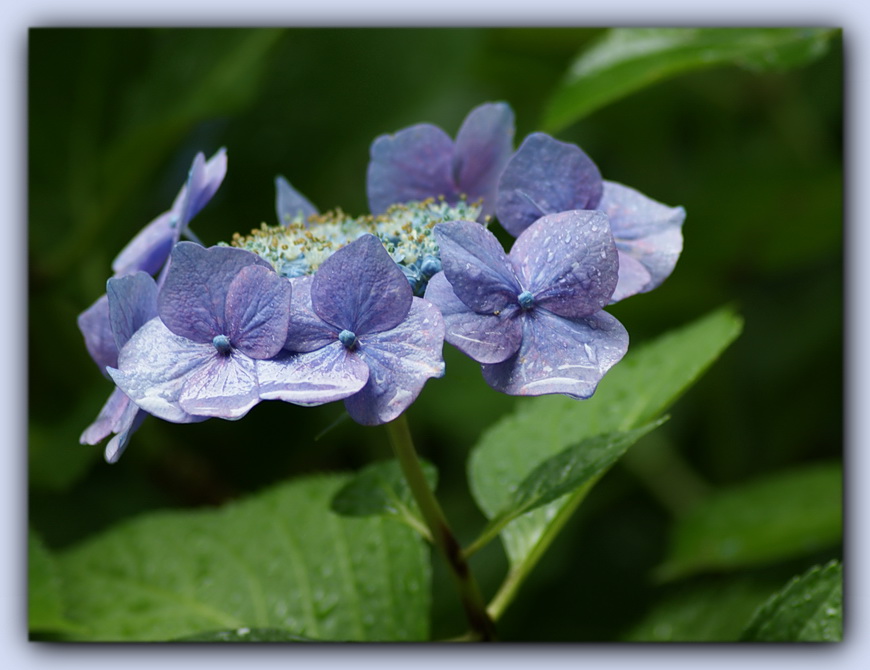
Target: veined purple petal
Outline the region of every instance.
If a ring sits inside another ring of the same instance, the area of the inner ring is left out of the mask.
[[[276,212],[279,223],[286,226],[300,215],[304,222],[311,216],[319,214],[317,208],[288,183],[284,177],[279,175],[275,178],[276,192]]]
[[[424,298],[435,305],[440,311],[444,320],[446,331],[445,340],[473,359],[481,363],[497,363],[505,360],[518,351],[522,338],[522,326],[519,319],[513,318],[519,308],[510,304],[498,314],[480,314],[472,310],[457,297],[443,272],[439,272],[430,279]]]
[[[204,156],[201,152],[196,155],[190,169],[186,186],[187,192],[180,218],[180,224],[176,230],[174,241],[178,241],[184,228],[211,199],[221,184],[226,174],[227,168],[227,157],[225,148],[221,148],[206,162]]]
[[[166,327],[159,317],[148,322],[133,335],[119,354],[118,369],[109,368],[108,372],[119,388],[142,409],[164,420],[176,423],[187,423],[199,420],[193,417],[179,406],[179,397],[186,378],[216,355],[215,347],[211,343],[201,344],[175,334]]]
[[[120,421],[131,402],[129,398],[119,388],[115,388],[109,396],[94,422],[80,435],[80,444],[96,445],[109,435],[118,431]]]
[[[84,337],[86,347],[90,355],[103,375],[109,377],[105,367],[117,365],[118,349],[112,331],[109,316],[109,308],[108,297],[104,294],[99,298],[88,308],[78,316],[77,321],[78,326]]]
[[[289,324],[284,347],[291,352],[308,352],[315,351],[337,341],[339,330],[325,322],[314,312],[311,301],[311,285],[314,277],[310,275],[291,279],[293,295],[291,302]]]
[[[429,124],[420,124],[402,130],[393,135],[382,135],[375,139],[370,150],[371,156],[367,171],[367,192],[370,210],[374,214],[384,213],[390,205],[442,195],[454,203],[459,193],[452,177],[453,142],[450,137],[439,128]]]
[[[230,284],[227,294],[225,312],[227,323],[227,334],[233,346],[251,358],[264,359],[273,357],[283,348],[287,334],[290,315],[291,285],[289,280],[276,274],[271,268],[255,265],[242,268]]]
[[[515,304],[517,295],[522,291],[508,258],[495,236],[482,226],[471,222],[457,221],[435,224],[434,233],[439,246],[443,270],[457,297],[474,311],[490,314],[503,309],[509,304]]]
[[[314,312],[322,319],[340,331],[347,329],[358,335],[392,329],[406,317],[410,308],[413,292],[405,276],[377,238],[370,234],[366,234],[332,254],[320,267],[315,274],[311,287],[311,299]]]
[[[174,231],[180,218],[179,207],[179,199],[184,197],[185,190],[181,190],[172,208],[157,217],[144,227],[122,250],[113,261],[112,268],[116,276],[121,276],[141,270],[151,275],[156,274],[169,256],[174,242]]]
[[[608,215],[616,244],[620,252],[620,280],[611,302],[613,302],[637,293],[650,291],[660,285],[673,271],[683,247],[682,227],[686,213],[682,207],[669,207],[651,199],[635,190],[617,183],[605,181],[603,197],[598,207]],[[648,272],[648,280],[640,284],[640,273],[630,269],[634,265],[623,261],[623,256],[628,256],[639,262]]]
[[[225,304],[230,284],[242,268],[255,265],[271,268],[268,262],[253,253],[233,247],[213,247],[206,249],[192,242],[181,242],[174,247],[170,260],[171,265],[165,281],[158,295],[158,313],[165,324],[174,333],[200,343],[211,343],[215,335],[226,334]]]
[[[120,457],[132,436],[142,423],[148,414],[128,399],[128,405],[118,422],[114,435],[107,444],[104,450],[104,459],[109,463],[115,463]]]
[[[275,399],[302,405],[317,405],[349,397],[364,387],[369,377],[369,368],[360,358],[336,341],[316,351],[299,354],[284,353],[275,358],[256,362],[260,398],[266,400]]]
[[[564,317],[573,318],[591,315],[607,305],[617,283],[618,269],[617,251],[611,234],[607,216],[599,211],[564,211],[542,217],[519,235],[510,252],[510,258],[525,288],[533,294],[535,304]]]
[[[616,303],[626,297],[642,292],[651,282],[651,276],[648,270],[644,267],[642,263],[626,253],[618,250],[619,268],[619,276],[617,284],[613,294],[610,300],[610,304]]]
[[[543,215],[570,210],[595,209],[601,199],[603,188],[601,174],[592,160],[576,145],[561,142],[543,133],[533,133],[527,137],[502,172],[498,187],[497,214],[500,223],[512,235],[516,236]]]
[[[107,283],[107,293],[109,308],[109,319],[116,346],[119,351],[138,329],[157,315],[157,287],[153,278],[143,270],[132,274],[109,279]]]
[[[495,209],[498,180],[513,150],[514,123],[514,115],[509,105],[503,102],[484,104],[472,110],[464,121],[456,137],[453,159],[453,178],[460,191],[466,194],[471,201],[483,198],[481,218],[494,213]]]
[[[394,329],[369,335],[360,339],[360,344],[356,352],[370,369],[368,381],[362,390],[345,400],[345,406],[353,419],[362,425],[376,425],[391,421],[400,415],[416,399],[427,379],[444,375],[442,352],[444,333],[444,322],[438,309],[428,301],[415,297],[406,319]]]
[[[559,393],[580,399],[590,397],[606,372],[625,355],[628,345],[628,334],[624,327],[613,317],[603,311],[582,319],[566,319],[542,310],[537,310],[530,316],[523,319],[523,342],[516,355],[501,363],[482,366],[483,375],[488,384],[497,390],[511,395],[532,396]]]
[[[242,417],[260,401],[255,361],[241,352],[235,351],[228,355],[214,354],[186,376],[178,397],[180,408],[190,414],[235,420]]]

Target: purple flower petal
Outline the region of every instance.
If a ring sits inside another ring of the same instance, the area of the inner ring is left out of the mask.
[[[460,191],[466,194],[472,202],[483,197],[482,218],[495,212],[496,194],[499,176],[507,163],[513,149],[514,123],[514,113],[506,103],[489,103],[480,106],[471,111],[464,121],[456,137],[453,160],[453,178]]]
[[[311,302],[311,285],[314,277],[309,275],[297,278],[291,280],[293,295],[290,307],[290,316],[288,329],[284,347],[288,350],[294,352],[309,352],[317,350],[337,341],[338,330],[325,322],[314,312]]]
[[[481,313],[493,313],[503,309],[509,304],[515,304],[517,296],[522,290],[508,258],[495,236],[482,226],[471,222],[457,221],[435,224],[434,233],[439,246],[443,270],[457,297],[470,308]]]
[[[242,417],[260,401],[255,361],[237,350],[228,355],[222,355],[215,353],[187,375],[178,395],[178,401],[181,409],[190,414],[235,420]]]
[[[511,249],[510,257],[525,288],[533,294],[535,303],[552,312],[568,318],[582,317],[593,314],[608,304],[617,282],[618,258],[607,217],[601,211],[567,211],[545,216],[521,233]]]
[[[333,253],[320,267],[315,274],[311,287],[312,310],[322,319],[339,330],[347,329],[358,335],[391,329],[400,323],[408,313],[413,295],[409,282],[378,239],[369,233]]]
[[[444,320],[446,331],[445,340],[473,359],[481,363],[497,363],[505,360],[518,351],[522,338],[522,326],[520,320],[513,317],[519,308],[510,304],[498,314],[479,314],[468,307],[457,297],[443,272],[440,272],[430,279],[424,298],[433,303],[440,311]]]
[[[302,405],[316,405],[346,398],[361,390],[368,380],[369,368],[361,359],[335,340],[331,345],[309,353],[295,354],[285,353],[273,359],[256,361],[260,398],[266,400],[275,399]]]
[[[210,344],[215,335],[226,334],[225,303],[230,284],[242,268],[253,265],[271,268],[268,262],[248,251],[230,247],[213,247],[206,249],[192,242],[179,242],[172,251],[170,269],[158,296],[158,313],[168,328],[176,334],[197,342]]]
[[[284,226],[301,216],[304,222],[311,216],[318,214],[318,210],[308,200],[292,187],[282,175],[275,178],[276,192],[276,212],[279,223]]]
[[[453,142],[450,137],[439,128],[429,124],[421,124],[404,129],[393,135],[383,135],[375,139],[370,150],[371,157],[367,171],[367,192],[370,211],[374,214],[384,213],[390,205],[444,195],[452,203],[459,194],[452,177]]]
[[[103,375],[109,377],[105,367],[117,365],[118,349],[112,331],[109,316],[109,305],[107,295],[103,295],[77,317],[77,325],[84,337],[86,347],[90,355]]]
[[[104,450],[104,459],[109,463],[115,463],[121,456],[132,436],[142,423],[148,414],[128,399],[128,405],[120,419],[114,432],[116,433],[107,444]]]
[[[138,329],[157,315],[157,287],[153,278],[143,270],[133,274],[109,279],[107,283],[107,294],[109,306],[109,318],[116,346],[119,351]]]
[[[209,201],[214,195],[224,179],[227,169],[227,157],[225,148],[221,148],[206,162],[203,153],[198,153],[195,157],[191,167],[186,185],[186,197],[181,211],[180,224],[176,229],[174,241],[178,241],[184,228]]]
[[[650,291],[660,285],[673,271],[683,247],[682,227],[686,213],[682,207],[671,208],[649,198],[635,190],[617,183],[605,181],[603,198],[597,207],[608,215],[616,244],[620,252],[620,278],[612,302],[637,293]],[[635,271],[634,265],[623,261],[626,255],[639,262],[648,272],[647,282],[640,283],[641,274]]]
[[[601,312],[585,318],[569,320],[540,309],[524,319],[523,342],[517,354],[504,362],[482,366],[483,375],[488,384],[497,390],[511,395],[530,396],[558,393],[581,399],[590,397],[605,373],[624,356],[628,346],[628,334],[624,327],[611,315]]]
[[[634,295],[643,291],[644,287],[650,284],[651,276],[648,270],[644,267],[642,263],[626,253],[618,250],[619,268],[619,276],[617,284],[613,294],[610,300],[610,304],[616,303],[624,298]]]
[[[444,322],[438,309],[428,301],[415,297],[406,319],[394,329],[361,337],[359,346],[355,351],[367,365],[370,371],[367,384],[361,391],[345,400],[345,405],[352,418],[363,425],[376,425],[391,421],[397,417],[416,399],[427,379],[444,375],[442,352],[444,333]]]
[[[227,294],[225,312],[227,323],[227,334],[233,346],[251,358],[264,359],[273,357],[283,348],[287,334],[290,315],[291,287],[289,280],[278,275],[270,268],[257,265],[243,267],[230,284]]]
[[[122,349],[119,355],[118,369],[109,368],[108,372],[119,388],[142,409],[164,420],[177,423],[187,423],[199,420],[182,409],[179,403],[179,395],[188,376],[216,355],[215,347],[211,343],[200,344],[171,332],[159,318],[154,318],[138,330]]]
[[[517,236],[537,219],[545,215],[570,210],[595,209],[601,199],[603,187],[601,175],[597,167],[587,155],[576,145],[561,142],[543,133],[533,133],[527,137],[504,169],[498,185],[497,214],[500,224],[513,235]]]
[[[80,444],[96,445],[109,435],[118,431],[118,427],[122,417],[130,404],[130,399],[119,388],[115,388],[112,392],[93,423],[87,427],[80,437]]]
[[[156,274],[169,256],[174,242],[174,231],[180,218],[179,208],[186,192],[182,190],[177,197],[172,209],[158,216],[143,228],[122,250],[113,261],[112,268],[117,277],[141,270],[151,275]]]

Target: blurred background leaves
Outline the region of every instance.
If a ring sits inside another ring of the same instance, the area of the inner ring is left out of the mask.
[[[339,206],[353,214],[365,212],[364,174],[373,137],[426,120],[453,134],[469,109],[486,100],[507,100],[517,114],[517,139],[545,127],[556,100],[569,94],[566,74],[591,46],[614,38],[601,29],[259,29],[34,29],[29,44],[29,518],[40,574],[38,617],[61,628],[65,619],[56,602],[51,552],[75,547],[112,525],[154,510],[215,506],[303,474],[360,468],[388,455],[384,432],[344,421],[314,440],[342,414],[338,405],[309,409],[264,402],[242,422],[211,421],[182,427],[148,419],[117,466],[103,464],[101,448],[78,445],[78,435],[96,414],[111,389],[87,355],[74,318],[103,292],[113,256],[143,225],[170,206],[195,152],[228,147],[229,176],[192,227],[207,245],[274,219],[274,176],[280,173],[322,210]],[[687,211],[684,253],[672,277],[658,290],[612,307],[637,344],[730,303],[745,320],[744,333],[698,384],[670,410],[672,419],[632,449],[637,456],[605,475],[540,563],[499,625],[504,639],[553,640],[661,639],[679,628],[677,639],[716,639],[714,620],[691,614],[716,592],[728,592],[734,608],[717,634],[735,640],[755,608],[795,576],[841,555],[838,535],[765,566],[717,564],[711,573],[658,584],[654,570],[665,562],[676,523],[732,487],[804,468],[835,468],[842,455],[843,219],[842,196],[842,47],[839,32],[825,31],[825,44],[798,68],[755,72],[731,65],[690,70],[596,107],[578,108],[559,122],[558,139],[579,143],[606,176]],[[408,414],[421,454],[439,469],[439,496],[464,543],[485,524],[464,480],[468,452],[486,428],[518,403],[487,388],[476,364],[447,347],[448,377],[432,381]],[[432,635],[454,634],[458,606],[436,561]],[[496,542],[475,555],[471,563],[491,597],[508,564]],[[672,482],[685,483],[685,493],[664,501],[660,492]],[[814,485],[822,509],[839,490]]]

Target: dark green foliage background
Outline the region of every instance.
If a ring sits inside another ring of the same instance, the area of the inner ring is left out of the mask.
[[[574,57],[602,32],[597,29],[362,29],[32,30],[29,51],[29,522],[50,550],[68,547],[118,522],[150,510],[215,506],[299,474],[355,469],[389,455],[384,431],[343,422],[316,439],[343,412],[340,404],[310,409],[264,402],[240,422],[211,421],[183,427],[148,419],[117,466],[102,462],[102,448],[78,445],[79,433],[95,416],[111,388],[88,357],[74,318],[103,292],[113,256],[142,226],[169,207],[195,152],[228,147],[229,175],[215,198],[192,223],[206,245],[275,219],[273,178],[280,173],[321,208],[363,213],[368,146],[376,135],[426,120],[454,134],[468,110],[486,100],[507,100],[517,114],[517,141],[540,127],[546,105]],[[837,36],[822,59],[794,71],[755,73],[728,66],[686,74],[632,94],[589,115],[555,136],[579,144],[597,162],[605,178],[625,183],[667,204],[686,207],[685,251],[672,277],[654,292],[612,307],[637,344],[730,302],[745,319],[744,333],[648,440],[665,440],[711,487],[722,487],[807,464],[842,458],[843,363],[842,46]],[[750,593],[756,605],[809,566],[840,556],[837,549],[758,569],[693,577],[675,584],[656,584],[652,572],[664,559],[672,517],[643,476],[618,464],[597,487],[530,578],[499,626],[506,640],[610,640],[636,636],[645,613],[678,600],[684,591]],[[421,455],[439,469],[439,494],[464,543],[485,523],[465,484],[466,455],[483,430],[517,402],[487,389],[475,364],[447,347],[447,377],[432,381],[408,414]],[[433,635],[454,634],[458,608],[443,572],[436,562]],[[491,596],[507,565],[499,547],[490,546],[471,561]],[[744,604],[729,625],[738,634],[754,607]]]

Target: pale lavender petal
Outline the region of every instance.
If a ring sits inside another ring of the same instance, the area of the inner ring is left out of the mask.
[[[452,177],[453,142],[450,137],[439,128],[429,124],[420,124],[402,130],[393,135],[383,135],[375,139],[370,150],[371,157],[367,171],[367,192],[370,210],[374,214],[384,213],[391,204],[423,200],[430,197],[444,196],[452,203],[457,199],[458,191]]]
[[[497,314],[480,314],[472,310],[457,297],[442,271],[430,278],[424,297],[438,307],[444,320],[446,331],[445,340],[473,359],[481,363],[496,363],[504,361],[518,351],[522,339],[522,326],[519,319],[513,318],[518,310],[518,306],[510,305]]]
[[[311,302],[311,285],[314,277],[310,275],[291,279],[292,291],[289,324],[284,347],[288,350],[294,352],[308,352],[315,351],[337,341],[338,330],[324,321],[314,312]]]
[[[436,224],[434,233],[439,246],[443,270],[455,293],[469,308],[482,313],[492,313],[516,302],[517,295],[522,291],[507,256],[495,236],[483,226],[470,222],[456,221]]]
[[[180,407],[186,412],[190,414],[235,420],[242,417],[259,402],[259,396],[255,361],[237,350],[228,355],[214,354],[186,376],[178,397]]]
[[[130,404],[130,399],[119,388],[115,388],[110,395],[93,423],[87,427],[80,437],[80,444],[96,445],[109,435],[118,431],[119,422]]]
[[[610,304],[616,303],[624,298],[634,295],[643,291],[644,287],[650,284],[651,276],[648,270],[644,267],[642,263],[631,256],[623,252],[618,250],[619,268],[619,276],[617,284],[613,294],[610,300]]]
[[[174,233],[179,217],[178,209],[174,205],[171,210],[165,212],[146,225],[122,250],[113,261],[112,268],[117,277],[141,270],[152,275],[156,274],[169,256],[174,242]],[[178,195],[183,198],[184,190]]]
[[[112,331],[109,316],[109,308],[108,297],[104,294],[99,298],[88,308],[78,316],[77,321],[78,326],[84,337],[86,347],[90,355],[103,375],[108,377],[106,366],[116,366],[118,357],[118,349]]]
[[[291,186],[282,175],[275,178],[276,192],[276,212],[278,220],[281,225],[287,225],[298,217],[305,221],[311,216],[319,214],[317,208]]]
[[[227,169],[227,157],[225,148],[221,148],[206,162],[202,152],[196,155],[190,169],[186,185],[187,193],[181,213],[181,220],[176,233],[174,241],[177,242],[183,229],[212,198],[224,179]]]
[[[616,285],[618,276],[618,259],[607,216],[599,211],[582,210],[562,212],[545,216],[521,233],[511,249],[510,257],[525,288],[533,294],[535,303],[559,315],[570,318],[592,315],[607,305]]]
[[[109,463],[117,462],[129,442],[130,439],[148,415],[145,411],[141,410],[138,406],[128,400],[128,406],[118,422],[114,432],[116,433],[107,444],[104,450],[104,458]]]
[[[347,398],[362,389],[368,380],[369,372],[368,366],[355,354],[350,352],[336,340],[332,344],[313,352],[298,354],[284,353],[273,359],[256,361],[260,398],[266,400],[275,399],[302,405],[316,405]]]
[[[380,242],[374,235],[366,234],[332,254],[320,267],[315,274],[311,287],[312,310],[322,319],[339,330],[347,329],[358,335],[391,329],[402,321],[410,309],[413,292],[404,274]]]
[[[682,207],[669,207],[651,199],[633,189],[617,183],[604,181],[604,194],[598,208],[608,214],[617,247],[620,251],[620,259],[626,255],[636,259],[647,271],[650,277],[638,288],[638,275],[634,274],[623,277],[623,268],[632,268],[631,264],[620,264],[620,281],[612,301],[616,301],[636,293],[649,291],[657,287],[671,274],[681,253],[683,244],[682,227],[686,214]]]
[[[170,260],[171,266],[158,296],[158,313],[165,324],[174,333],[200,343],[211,343],[215,335],[226,334],[225,304],[230,284],[242,268],[253,265],[271,268],[269,263],[253,253],[233,247],[213,247],[206,249],[192,242],[181,242],[174,247]]]
[[[129,275],[109,279],[107,283],[107,292],[110,324],[117,347],[119,351],[138,329],[157,315],[157,287],[153,278],[143,270]]]
[[[179,403],[179,395],[187,378],[216,355],[216,349],[211,343],[205,344],[197,343],[172,333],[159,318],[154,318],[138,330],[122,349],[119,355],[118,369],[109,368],[108,372],[120,389],[134,402],[145,411],[167,421],[178,423],[188,423],[194,421],[189,413],[182,409]]]
[[[460,191],[466,194],[471,202],[483,197],[481,219],[494,213],[498,180],[513,150],[514,122],[514,113],[506,103],[487,103],[472,110],[464,121],[456,137],[453,160],[453,178]]]
[[[533,396],[548,394],[564,394],[580,399],[590,397],[605,373],[624,356],[628,346],[628,334],[624,327],[612,316],[603,311],[586,318],[570,320],[536,309],[531,318],[524,318],[523,342],[516,355],[502,363],[482,366],[483,375],[488,384],[497,390],[510,395]]]
[[[360,339],[359,347],[355,351],[367,365],[370,371],[367,384],[361,391],[345,400],[345,406],[353,419],[362,425],[376,425],[391,421],[397,417],[416,399],[427,379],[444,375],[444,364],[442,353],[444,333],[444,322],[438,309],[428,301],[415,297],[407,319],[391,330],[370,335]]]
[[[276,274],[272,269],[256,265],[242,268],[230,284],[227,295],[225,312],[227,323],[227,335],[232,345],[250,357],[258,359],[271,358],[280,352],[286,340],[290,315],[291,285],[289,280]]]
[[[569,210],[595,209],[601,198],[603,188],[601,174],[592,160],[576,145],[561,142],[543,133],[533,133],[527,137],[504,169],[498,185],[497,214],[500,224],[513,235],[517,236],[541,216]]]

